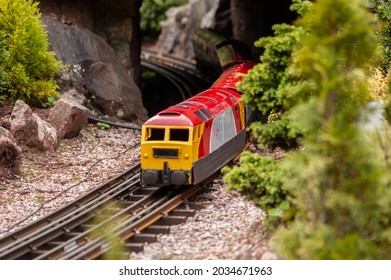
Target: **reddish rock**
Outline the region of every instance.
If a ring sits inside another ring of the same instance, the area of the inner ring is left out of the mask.
[[[11,117],[11,127],[10,131],[19,145],[23,145],[34,148],[44,151],[52,151],[56,149],[58,144],[58,140],[56,130],[48,123],[43,120],[35,114],[34,114],[32,110],[24,101],[18,100],[15,105],[12,112]]]
[[[16,175],[20,174],[20,170],[21,158],[20,156],[22,152],[21,148],[16,144],[10,132],[5,129],[0,127],[0,177]]]
[[[63,92],[62,98],[68,98],[75,101],[79,104],[85,106],[88,102],[87,98],[86,98],[82,92],[76,90],[76,89],[72,89],[68,91],[64,93]]]
[[[0,136],[3,136],[8,138],[14,142],[15,142],[15,140],[11,132],[4,128],[0,126]]]
[[[78,136],[80,131],[87,122],[90,111],[85,107],[78,103],[69,93],[66,97],[63,97],[57,101],[55,106],[50,110],[49,117],[49,123],[56,129],[58,137],[63,138],[61,139],[72,138]]]

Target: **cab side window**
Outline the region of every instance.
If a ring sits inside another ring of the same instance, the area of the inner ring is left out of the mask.
[[[193,136],[193,142],[196,142],[199,138],[200,127],[198,126],[199,127],[194,127]]]

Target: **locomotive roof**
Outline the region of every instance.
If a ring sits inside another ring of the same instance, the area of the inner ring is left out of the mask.
[[[157,114],[146,122],[143,125],[158,125],[188,126],[196,126],[207,120],[212,118],[238,102],[239,94],[231,90],[222,88],[212,88],[204,91],[178,104],[171,106]]]
[[[242,77],[237,77],[239,73],[245,74],[254,65],[248,64],[237,64],[227,69],[216,81],[210,88],[184,101],[170,107],[160,112],[144,123],[144,125],[171,126],[196,126],[214,117],[224,111],[228,108],[233,106],[237,103],[240,96],[236,89],[236,83],[242,80]]]
[[[237,64],[230,67],[223,72],[220,76],[213,84],[210,88],[229,88],[236,89],[236,84],[241,81],[242,81],[242,77],[237,74],[246,74],[254,65],[253,63],[243,62],[244,63]]]

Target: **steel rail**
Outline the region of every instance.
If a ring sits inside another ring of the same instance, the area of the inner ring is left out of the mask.
[[[138,163],[127,170],[107,181],[99,185],[93,189],[89,192],[81,196],[76,200],[59,208],[53,212],[40,219],[17,230],[9,233],[0,239],[0,250],[8,244],[16,241],[21,239],[45,225],[49,225],[81,207],[83,205],[95,199],[104,193],[115,187],[123,181],[127,180],[135,174],[140,170],[140,164]]]
[[[60,243],[53,248],[33,259],[57,259],[61,258],[65,255],[79,248],[83,248],[89,242],[94,238],[97,238],[97,233],[100,229],[108,227],[111,222],[115,221],[116,223],[125,221],[130,219],[136,215],[140,215],[144,209],[145,209],[150,205],[155,202],[156,198],[155,198],[162,189],[159,189],[155,191],[136,202],[130,204],[123,209],[118,211],[112,215],[108,216],[106,220],[99,222],[95,222],[94,219],[101,214],[105,214],[105,208],[107,207],[101,209],[90,216],[88,220],[83,221],[83,223],[87,223],[91,226],[86,230],[74,237],[70,239]],[[116,206],[114,202],[112,206]],[[83,227],[82,223],[80,227]],[[106,205],[101,205],[102,207]]]
[[[166,61],[170,62],[169,58],[164,57],[160,57],[160,59],[156,59],[155,57],[151,56],[146,56],[141,62],[142,66],[147,68],[150,67],[152,71],[157,68],[163,70],[157,70],[160,71],[164,70],[164,75],[167,71],[176,81],[178,81],[186,86],[186,89],[189,93],[187,98],[206,89],[214,82],[208,79],[211,77],[201,77],[201,73],[194,69],[190,69],[187,67],[176,67],[179,65],[174,62],[170,63],[166,63]]]
[[[88,193],[82,196],[75,201],[68,204],[58,209],[54,212],[44,217],[36,222],[6,236],[0,240],[0,259],[12,259],[30,250],[39,239],[43,236],[45,232],[55,231],[64,226],[67,222],[69,223],[78,218],[87,212],[110,199],[114,196],[117,196],[121,193],[125,193],[129,192],[129,185],[133,182],[139,182],[140,178],[140,164],[137,164],[119,175],[93,189]]]
[[[156,62],[160,65],[164,65],[169,67],[172,68],[180,70],[181,72],[185,72],[190,74],[190,75],[201,79],[203,78],[197,68],[195,62],[192,62],[166,55],[158,52],[142,50],[141,55],[141,60],[152,61]]]
[[[62,222],[56,223],[53,227],[47,228],[43,228],[34,233],[30,238],[22,241],[18,241],[15,245],[11,244],[6,250],[4,250],[0,256],[0,259],[15,259],[22,258],[25,254],[32,253],[40,248],[39,247],[44,245],[58,237],[64,234],[69,234],[73,229],[77,227],[84,222],[94,217],[91,213],[91,207],[87,207],[80,211],[70,214],[68,218]],[[93,200],[90,206],[95,208],[102,204],[107,202],[118,196],[119,192],[116,192],[97,203]],[[125,190],[119,190],[121,193]]]
[[[146,61],[141,61],[141,66],[145,68],[160,74],[170,81],[173,85],[177,88],[181,95],[181,98],[184,100],[190,97],[193,93],[193,92],[190,88],[186,83],[183,83],[183,80],[177,78],[177,74],[158,65],[152,62]]]
[[[152,205],[147,209],[145,209],[145,215],[143,216],[137,215],[132,219],[120,223],[112,229],[110,234],[122,241],[127,240],[136,235],[166,215],[181,204],[202,189],[203,185],[199,184],[199,185],[188,187],[183,191],[176,194],[172,197],[164,196],[153,205]],[[109,250],[112,245],[101,236],[90,244],[79,248],[61,259],[95,259],[99,257]]]
[[[100,252],[104,253],[108,247],[105,238],[105,234],[100,234],[102,235],[90,236],[91,239],[89,243],[86,243],[79,247],[75,250],[61,257],[60,259],[75,259],[75,256],[78,255],[83,254],[91,248],[95,246],[99,246]],[[147,207],[131,216],[126,220],[115,220],[114,222],[115,226],[111,228],[107,227],[103,230],[106,232],[110,232],[109,234],[117,229],[122,227],[128,223],[138,219],[142,216],[148,213],[154,208],[165,200],[165,196],[155,200],[149,205]],[[109,224],[107,220],[103,222],[105,223],[99,224],[104,226]]]

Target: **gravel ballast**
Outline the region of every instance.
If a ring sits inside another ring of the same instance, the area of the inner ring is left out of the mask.
[[[23,174],[10,178],[0,178],[0,214],[2,218],[0,224],[0,237],[40,218],[71,201],[112,177],[132,166],[139,160],[139,148],[140,132],[126,129],[113,127],[103,130],[94,124],[87,124],[78,137],[61,141],[57,150],[53,152],[39,152],[32,149],[24,149],[21,168]],[[180,225],[172,226],[171,233],[159,235],[157,242],[145,244],[143,253],[130,253],[130,259],[270,259],[276,259],[274,253],[269,249],[267,241],[259,233],[264,214],[261,209],[236,192],[226,190],[221,180],[217,179],[210,186],[210,191],[199,202],[203,207],[192,217],[188,218],[186,222]]]

